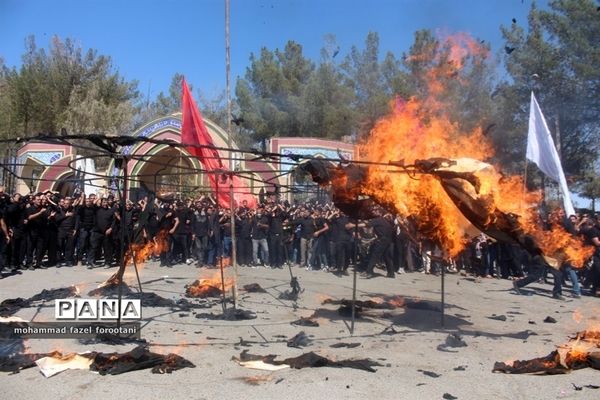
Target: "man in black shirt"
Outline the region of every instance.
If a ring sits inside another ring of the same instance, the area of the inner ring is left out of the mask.
[[[36,268],[46,268],[42,265],[42,261],[45,249],[45,237],[48,215],[46,207],[42,206],[42,195],[39,194],[34,196],[32,205],[25,210],[25,216],[27,236],[28,240],[27,244],[26,267],[32,270]],[[33,258],[34,254],[36,255],[35,265],[34,267]]]
[[[591,277],[592,283],[591,294],[594,296],[600,296],[600,230],[594,226],[594,224],[592,220],[586,217],[582,222],[581,227],[581,232],[585,238],[586,244],[593,246],[595,249],[592,259]]]
[[[13,195],[10,204],[6,207],[5,216],[5,220],[10,233],[11,233],[10,250],[10,258],[7,263],[16,270],[22,267],[27,249],[27,235],[25,219],[25,201],[19,193]]]
[[[242,209],[239,210],[239,229],[236,228],[236,233],[238,236],[238,243],[237,241],[238,249],[238,263],[243,266],[248,266],[253,263],[252,254],[252,212],[249,210]]]
[[[208,217],[204,208],[200,202],[196,202],[196,208],[193,215],[192,232],[192,239],[194,243],[196,253],[197,267],[203,266],[206,260],[206,252],[208,247],[209,233],[209,226]]]
[[[329,266],[327,255],[327,244],[326,234],[329,230],[329,226],[326,219],[322,217],[322,211],[318,209],[313,212],[314,228],[312,245],[309,258],[309,262],[313,269],[320,269],[327,270]]]
[[[368,260],[364,275],[368,278],[374,277],[374,268],[375,264],[383,259],[385,261],[388,278],[394,278],[395,276],[393,261],[391,253],[391,245],[394,232],[394,228],[392,219],[392,215],[388,213],[382,216],[380,211],[377,211],[378,216],[367,223],[368,227],[372,228],[377,238],[371,246],[369,250]]]
[[[171,261],[176,261],[176,256],[175,249],[177,249],[181,252],[183,259],[181,260],[189,265],[192,261],[189,255],[189,249],[188,238],[191,228],[191,217],[188,212],[188,210],[181,201],[176,204],[176,209],[174,213],[174,220],[175,224],[173,228],[172,241],[173,239],[172,252],[170,257]]]
[[[72,200],[70,197],[66,197],[63,201],[55,217],[55,220],[58,227],[58,251],[61,256],[61,264],[69,267],[73,265],[73,261],[75,237],[77,232],[77,218],[76,213],[72,206]]]
[[[92,232],[96,222],[95,222],[97,207],[94,203],[92,198],[89,197],[84,199],[84,205],[80,205],[76,210],[77,214],[77,220],[79,228],[77,259],[78,262],[84,262],[83,256],[86,254],[86,262],[90,265],[93,261],[91,246],[91,242]]]
[[[352,236],[348,228],[351,226],[348,217],[336,209],[333,212],[330,218],[330,240],[331,246],[330,254],[333,260],[333,265],[336,274],[340,274],[345,273],[348,266],[351,249],[352,240]]]
[[[114,225],[114,215],[115,211],[111,208],[110,209],[108,201],[105,197],[100,200],[100,207],[96,210],[95,225],[92,233],[91,242],[91,253],[89,258],[88,256],[88,268],[92,268],[96,260],[96,257],[99,252],[100,248],[102,248],[104,253],[104,262],[105,266],[109,266],[112,261],[113,256],[112,233]]]
[[[256,214],[252,220],[252,239],[253,261],[254,265],[259,265],[258,258],[258,251],[260,246],[261,252],[261,260],[265,266],[268,266],[270,260],[267,239],[267,234],[269,227],[269,219],[264,213],[264,207],[258,207]]]
[[[160,260],[160,267],[171,267],[172,262],[170,259],[172,243],[171,237],[174,232],[173,228],[175,224],[174,219],[174,214],[169,204],[162,204],[157,211],[157,217],[159,220],[159,231],[167,233],[164,236],[165,243],[163,247],[161,247]]]
[[[283,222],[287,216],[280,204],[278,204],[273,206],[269,211],[270,222],[269,235],[269,253],[271,266],[275,268],[282,268],[284,260],[283,227]]]
[[[313,235],[315,231],[314,219],[312,218],[307,210],[302,210],[300,216],[298,220],[294,221],[296,224],[301,226],[300,241],[300,265],[306,268],[310,268],[310,257],[312,253]]]
[[[6,272],[10,272],[7,267],[8,267],[7,261],[5,256],[6,254],[6,249],[11,239],[9,233],[8,228],[5,221],[4,212],[4,208],[0,208],[0,278],[2,277],[1,273]]]

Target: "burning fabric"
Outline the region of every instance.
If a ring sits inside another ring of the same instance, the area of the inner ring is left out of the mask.
[[[239,358],[233,357],[232,359],[239,364],[247,368],[269,370],[275,370],[290,367],[295,369],[324,367],[345,368],[349,368],[358,369],[370,372],[377,372],[373,367],[382,365],[369,359],[351,359],[334,361],[319,355],[313,352],[305,353],[297,357],[289,358],[279,361],[275,361],[276,355],[270,355],[264,356],[249,354],[246,349],[241,353]],[[276,369],[272,369],[273,365]]]
[[[227,277],[222,283],[221,280],[220,273],[216,272],[213,277],[206,279],[198,279],[191,284],[186,286],[186,296],[196,298],[217,297],[221,296],[233,287],[233,279]]]
[[[527,360],[518,360],[511,363],[497,362],[494,365],[493,372],[500,372],[512,374],[534,374],[545,375],[564,374],[571,371],[590,367],[596,369],[600,370],[600,332],[594,331],[584,331],[577,334],[577,337],[568,343],[544,357]]]
[[[586,247],[558,224],[550,230],[544,230],[533,205],[539,203],[541,196],[535,192],[523,193],[523,179],[519,176],[506,176],[484,161],[494,158],[494,149],[481,126],[466,130],[451,111],[456,109],[455,97],[447,94],[448,83],[460,80],[462,71],[487,58],[489,50],[470,37],[447,37],[432,56],[436,60],[423,73],[426,79],[422,94],[406,100],[398,98],[390,104],[390,114],[376,122],[367,139],[360,147],[361,161],[368,162],[368,166],[355,164],[343,159],[337,168],[322,160],[312,159],[301,167],[320,185],[331,185],[333,201],[338,208],[351,217],[362,219],[371,218],[373,204],[377,204],[392,212],[414,220],[419,237],[430,240],[442,249],[447,257],[456,257],[466,245],[464,238],[478,233],[473,227],[497,240],[516,242],[529,251],[564,260],[580,268],[594,250]],[[527,246],[524,239],[529,236],[534,240],[535,246]],[[457,77],[448,81],[448,75]]]
[[[152,292],[134,292],[125,282],[121,282],[121,293],[125,298],[132,299],[140,299],[143,307],[166,307],[181,310],[188,310],[197,306],[181,299],[176,302],[176,301],[164,298]],[[119,288],[119,279],[116,273],[106,281],[102,283],[99,287],[88,292],[88,295],[93,296],[105,297],[109,298],[118,296]],[[206,306],[197,305],[198,308],[206,308]]]
[[[184,358],[172,353],[166,355],[150,352],[146,346],[139,346],[126,353],[96,353],[94,360],[89,369],[98,372],[102,375],[110,374],[115,375],[136,370],[152,368],[152,373],[169,373],[184,368],[195,368],[194,364]]]
[[[95,296],[108,297],[117,296],[119,291],[119,286],[121,286],[121,293],[124,295],[132,294],[133,292],[130,288],[125,282],[121,281],[119,277],[117,272],[110,277],[104,282],[98,286],[98,288],[92,290],[87,294],[90,296]]]
[[[146,346],[139,346],[128,352],[124,353],[106,353],[88,352],[79,354],[73,353],[63,355],[57,351],[49,353],[19,354],[4,358],[0,358],[0,371],[17,373],[22,369],[30,368],[37,365],[45,376],[49,377],[68,369],[87,369],[98,372],[102,375],[115,375],[136,370],[152,368],[152,373],[170,373],[179,369],[196,367],[193,363],[175,354],[164,355],[150,352]]]

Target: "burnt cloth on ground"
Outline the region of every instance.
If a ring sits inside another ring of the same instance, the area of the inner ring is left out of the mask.
[[[288,365],[292,368],[298,369],[307,368],[329,367],[342,368],[349,368],[358,369],[370,372],[376,372],[373,366],[382,366],[382,364],[369,359],[350,359],[334,361],[313,352],[305,353],[297,357],[288,358],[281,361],[276,361],[275,359],[278,355],[270,355],[264,356],[249,354],[247,350],[245,350],[240,354],[239,361],[246,361],[261,360],[265,363],[275,365]]]

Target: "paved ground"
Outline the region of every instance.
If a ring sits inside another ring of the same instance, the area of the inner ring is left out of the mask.
[[[157,352],[175,352],[195,363],[197,368],[180,370],[168,375],[157,375],[145,370],[114,376],[101,376],[88,371],[66,371],[47,380],[35,367],[14,375],[0,374],[0,385],[5,399],[123,399],[127,398],[160,399],[311,399],[326,396],[333,399],[442,399],[446,392],[460,399],[553,399],[557,398],[600,399],[600,390],[586,389],[575,391],[572,385],[600,384],[600,372],[589,369],[558,376],[503,375],[491,373],[494,362],[544,356],[577,331],[586,328],[585,322],[576,323],[572,315],[577,309],[588,321],[599,315],[600,301],[593,298],[571,299],[567,293],[565,302],[553,300],[548,285],[533,286],[534,296],[519,296],[510,292],[511,281],[490,279],[478,280],[457,275],[446,275],[446,315],[444,328],[440,324],[440,278],[416,273],[401,275],[396,278],[358,279],[358,299],[365,300],[390,295],[399,295],[418,305],[398,309],[384,316],[380,310],[356,322],[354,337],[349,334],[349,321],[337,314],[335,305],[321,304],[324,299],[351,299],[352,276],[339,278],[327,273],[294,269],[304,290],[296,310],[289,301],[278,300],[279,293],[289,288],[288,270],[240,269],[240,284],[259,283],[268,293],[241,293],[241,307],[258,313],[256,320],[228,322],[197,319],[193,314],[161,308],[144,308],[144,336]],[[230,360],[244,348],[235,348],[240,338],[252,342],[249,352],[257,354],[276,354],[286,359],[311,350],[334,359],[370,357],[384,365],[373,373],[350,369],[318,368],[269,372],[246,369]],[[32,296],[42,290],[77,285],[86,293],[108,277],[114,270],[77,267],[26,272],[0,281],[0,299]],[[148,263],[141,272],[145,290],[176,301],[183,296],[185,285],[200,277],[212,275],[215,271],[183,266],[160,268],[154,263]],[[127,351],[134,346],[84,345],[75,340],[27,340],[30,352],[44,352],[57,349],[64,351]],[[16,315],[28,320],[47,321],[54,319],[51,304],[44,307],[22,309]],[[282,336],[291,337],[302,330],[313,337],[313,344],[303,349],[288,348]],[[289,322],[313,314],[319,307],[330,311],[320,311],[320,327],[296,327]],[[438,349],[450,333],[460,332],[468,347]],[[362,343],[359,347],[351,349],[329,347],[340,341]],[[250,386],[244,378],[265,375],[265,382]],[[396,335],[379,334],[393,323]],[[554,324],[542,323],[547,315],[559,321]],[[490,318],[493,314],[507,316],[506,322]],[[431,377],[418,370],[435,372],[439,377]],[[134,276],[128,274],[128,280],[133,286]],[[209,311],[219,312],[220,305]]]

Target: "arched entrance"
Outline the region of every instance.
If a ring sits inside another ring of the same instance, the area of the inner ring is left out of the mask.
[[[132,173],[134,180],[131,185],[132,191],[131,195],[134,200],[147,195],[151,197],[157,196],[163,197],[186,198],[201,192],[211,191],[209,187],[205,187],[207,183],[198,161],[186,152],[178,148],[163,146],[158,146],[153,149],[153,154],[144,156],[144,160],[137,163]]]

